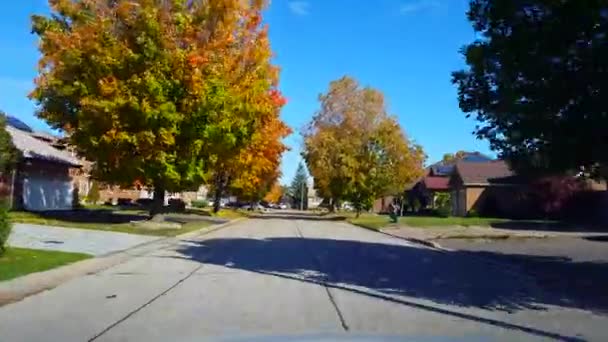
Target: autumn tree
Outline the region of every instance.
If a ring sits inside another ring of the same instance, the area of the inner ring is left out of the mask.
[[[447,153],[443,155],[442,162],[447,163],[453,163],[458,160],[462,159],[466,154],[466,152],[461,150],[453,154],[451,153]]]
[[[328,92],[319,96],[321,107],[303,132],[305,149],[303,153],[309,170],[314,179],[316,189],[321,196],[332,199],[332,204],[342,200],[349,200],[359,212],[370,207],[374,199],[390,193],[400,193],[405,185],[421,175],[425,156],[421,148],[408,139],[395,118],[388,114],[382,93],[370,87],[361,87],[354,78],[344,77],[330,83]]]
[[[523,1],[471,0],[467,15],[478,37],[462,49],[468,68],[454,73],[452,80],[457,85],[460,108],[469,116],[473,115],[479,123],[475,132],[479,138],[488,139],[492,147],[520,171],[542,174],[584,169],[597,176],[608,166],[608,113],[608,3],[604,0],[569,0],[559,1],[537,0]],[[608,172],[604,171],[602,177],[608,178]]]
[[[282,188],[280,184],[279,183],[275,181],[266,195],[265,194],[264,200],[269,203],[279,203],[281,200],[283,196]]]
[[[262,11],[266,5],[265,1],[216,0],[202,1],[174,0],[123,0],[107,1],[85,0],[50,0],[51,16],[33,16],[33,30],[40,38],[41,57],[35,90],[29,95],[40,105],[38,115],[55,128],[64,130],[72,143],[84,157],[95,162],[94,175],[96,179],[123,185],[139,184],[154,188],[154,212],[162,206],[165,191],[175,192],[196,187],[209,178],[209,170],[221,166],[216,161],[234,158],[248,145],[263,118],[275,114],[280,106],[276,99],[280,94],[277,89],[278,69],[269,62],[272,56],[266,26],[262,25]]]
[[[228,188],[231,194],[238,196],[242,200],[253,202],[260,201],[276,182],[281,175],[279,167],[280,166],[282,154],[289,149],[281,140],[291,133],[291,129],[280,120],[278,110],[274,116],[270,116],[263,122],[258,131],[255,132],[250,144],[242,150],[238,157],[227,162],[228,167],[224,170],[230,173]]]

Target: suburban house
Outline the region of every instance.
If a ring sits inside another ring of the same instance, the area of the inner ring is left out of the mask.
[[[311,177],[307,181],[307,204],[308,202],[307,207],[311,209],[316,208],[317,208],[322,204],[323,200],[322,198],[317,195],[317,191],[314,187],[314,181]]]
[[[600,182],[576,175],[569,175],[565,174],[549,176],[542,178],[531,178],[516,174],[504,160],[495,160],[487,162],[468,163],[460,161],[456,163],[449,182],[451,194],[452,215],[461,216],[476,214],[486,216],[520,218],[542,218],[548,215],[552,217],[600,222],[608,222],[608,212],[605,208],[608,204],[608,194],[605,182]]]
[[[16,128],[9,122],[6,129],[10,135],[14,145],[21,153],[21,157],[14,171],[10,175],[6,175],[0,180],[7,189],[10,206],[14,209],[22,209],[34,211],[57,210],[69,210],[73,208],[74,192],[75,188],[73,178],[80,174],[82,165],[80,161],[69,152],[60,150],[54,147],[49,143],[35,137],[32,131]]]
[[[449,177],[453,169],[453,165],[444,165],[439,163],[431,166],[425,170],[426,174],[424,177],[417,182],[409,189],[408,194],[411,198],[416,199],[423,206],[428,206],[433,208],[435,202],[436,194],[441,192],[448,193],[450,192],[449,183]]]
[[[463,216],[472,211],[479,213],[484,213],[513,212],[518,195],[522,195],[525,190],[526,183],[514,174],[503,160],[495,160],[487,162],[470,162],[460,161],[456,162],[452,173],[449,179],[449,186],[451,190],[451,196],[452,214],[456,216]]]
[[[451,193],[452,189],[450,185],[450,178],[457,162],[464,163],[474,163],[489,162],[493,160],[492,158],[475,151],[476,152],[462,152],[457,156],[455,160],[447,161],[440,161],[429,166],[425,170],[425,175],[410,186],[405,189],[410,202],[416,202],[423,207],[435,208],[436,195],[439,193]]]
[[[10,198],[12,208],[17,209],[22,209],[34,211],[55,210],[67,210],[72,209],[74,205],[84,202],[93,182],[91,178],[92,162],[77,157],[75,149],[67,143],[66,139],[44,132],[36,132],[17,118],[8,116],[7,121],[7,130],[13,140],[13,144],[21,152],[23,157],[18,166],[14,175],[0,175],[0,193]],[[99,182],[99,199],[101,203],[108,202],[117,203],[119,199],[126,199],[134,201],[141,198],[152,198],[152,192],[145,188],[134,186],[126,188]],[[207,198],[207,189],[204,185],[195,190],[176,193],[167,193],[165,200],[167,205],[169,198],[179,198],[188,203],[193,201]]]
[[[377,213],[386,213],[390,212],[390,204],[394,201],[395,197],[395,196],[390,195],[388,196],[384,196],[375,200],[371,207],[372,212]]]
[[[467,162],[465,163],[487,162],[492,160],[492,158],[476,151],[472,152],[462,152],[452,161],[440,161],[429,166],[425,170],[424,176],[407,186],[403,190],[408,198],[406,205],[412,206],[412,202],[417,202],[419,206],[434,208],[436,195],[438,193],[450,193],[451,189],[449,183],[456,161]],[[386,213],[390,211],[389,205],[395,200],[395,195],[388,195],[375,200],[372,207],[372,211],[376,213]]]

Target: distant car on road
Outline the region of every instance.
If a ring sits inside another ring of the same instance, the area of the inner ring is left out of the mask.
[[[279,208],[282,209],[286,209],[289,207],[285,204],[283,203],[279,205]]]

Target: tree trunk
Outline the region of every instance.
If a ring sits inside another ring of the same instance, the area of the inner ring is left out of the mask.
[[[220,183],[222,182],[217,182],[215,188],[214,199],[213,212],[215,213],[219,212],[219,211],[221,207],[221,200],[223,189],[223,184]]]
[[[165,191],[164,187],[159,185],[155,184],[154,187],[152,204],[150,210],[150,215],[151,217],[162,212],[164,205]]]
[[[330,198],[329,201],[329,212],[331,213],[335,213],[335,200],[332,198]]]
[[[356,210],[356,218],[359,218],[361,211],[360,207],[359,209],[358,207]]]

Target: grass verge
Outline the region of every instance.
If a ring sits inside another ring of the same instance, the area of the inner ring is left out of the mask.
[[[213,222],[203,221],[190,222],[182,225],[181,229],[143,229],[135,226],[130,223],[79,222],[46,217],[40,214],[28,212],[9,212],[9,218],[14,223],[24,223],[72,228],[117,232],[153,236],[160,236],[169,237],[178,235],[205,228],[213,225]]]
[[[8,280],[31,273],[40,272],[92,257],[91,255],[76,253],[70,253],[54,251],[18,248],[8,248],[0,258],[0,281]]]
[[[245,209],[222,209],[217,213],[212,213],[212,209],[198,208],[191,208],[186,210],[187,213],[196,214],[204,216],[216,217],[230,220],[240,218],[249,217],[249,214],[254,213],[253,211],[248,211]]]

